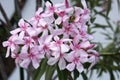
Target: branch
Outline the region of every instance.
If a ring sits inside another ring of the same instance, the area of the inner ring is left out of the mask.
[[[7,24],[10,28],[11,24],[3,8],[0,2],[0,10],[3,16],[6,21]]]
[[[20,5],[18,0],[14,0],[15,4],[15,10],[19,18],[21,18],[21,14]]]
[[[36,10],[38,10],[38,8],[42,6],[42,0],[36,0]]]

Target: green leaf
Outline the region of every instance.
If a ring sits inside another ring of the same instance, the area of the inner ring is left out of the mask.
[[[53,75],[56,68],[56,65],[51,66],[47,65],[45,77],[45,80],[51,80]]]
[[[113,39],[109,33],[100,33],[106,36],[106,39],[111,40]]]
[[[74,73],[73,76],[74,76],[74,80],[76,80],[79,76],[79,72],[75,69],[73,73]]]
[[[106,15],[108,16],[111,9],[111,7],[112,1],[110,0],[108,0],[108,4],[107,11]]]
[[[87,75],[83,72],[81,74],[83,78],[83,80],[88,80],[88,79]]]
[[[92,28],[103,28],[104,29],[109,27],[106,25],[104,25],[96,23],[93,25],[96,25]]]
[[[112,70],[109,70],[110,80],[115,80],[115,77]]]
[[[118,8],[119,12],[120,10],[120,0],[117,0]]]
[[[47,61],[46,57],[43,61],[42,63],[41,61],[41,64],[39,68],[37,69],[33,78],[33,80],[40,80],[40,79],[45,71],[46,69]]]
[[[67,80],[67,78],[68,76],[66,71],[64,70],[60,70],[58,66],[57,67],[58,76],[59,80]]]
[[[95,14],[98,14],[104,18],[108,19],[109,21],[109,17],[103,13],[102,12],[98,12],[98,11],[94,9]]]

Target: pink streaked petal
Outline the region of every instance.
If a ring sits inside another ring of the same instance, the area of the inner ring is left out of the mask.
[[[35,69],[37,69],[39,66],[39,61],[35,58],[33,59],[32,60],[32,64]]]
[[[60,17],[59,17],[55,20],[55,24],[59,24],[58,25],[62,22],[62,18]]]
[[[39,7],[36,13],[36,15],[40,15],[40,14],[43,10],[44,9],[40,7],[40,9]]]
[[[54,65],[58,60],[58,58],[55,58],[51,57],[48,61],[47,63],[50,65]]]
[[[84,41],[86,42],[83,42],[80,44],[81,48],[87,48],[91,45],[89,41]]]
[[[53,36],[51,35],[47,36],[47,38],[45,40],[45,44],[47,44],[51,41]]]
[[[53,51],[51,55],[55,57],[55,58],[59,58],[60,56],[60,52],[58,51],[54,51],[54,53]]]
[[[20,31],[19,38],[19,39],[23,39],[25,35],[25,32],[23,30],[21,33]]]
[[[30,55],[27,53],[20,53],[19,55],[21,59],[25,59],[30,58],[28,56]]]
[[[19,28],[16,29],[9,32],[12,34],[16,34],[22,30]]]
[[[54,36],[54,40],[57,41],[59,40],[59,37],[58,36]]]
[[[47,25],[47,22],[45,20],[41,19],[39,21],[39,25],[43,26],[43,27]]]
[[[28,47],[29,46],[25,45],[21,48],[21,53],[28,53]]]
[[[73,40],[71,39],[62,39],[63,42],[71,42]]]
[[[91,63],[95,61],[95,56],[91,56],[88,61],[89,62]]]
[[[16,44],[21,45],[19,44],[24,44],[25,43],[24,40],[18,39],[20,40],[16,40],[15,43]]]
[[[15,45],[11,45],[10,49],[11,47],[11,52],[13,52],[16,48],[16,46]]]
[[[47,8],[51,7],[51,4],[48,0],[45,4]]]
[[[52,41],[49,47],[50,49],[54,51],[58,51],[60,49],[56,46],[55,45],[54,41],[53,43]]]
[[[9,43],[8,41],[5,41],[2,43],[3,47],[7,47]]]
[[[30,59],[24,59],[20,64],[20,66],[27,69],[31,61]]]
[[[56,29],[58,30],[54,30],[53,35],[59,35],[63,34],[63,30],[61,29]]]
[[[36,30],[33,28],[29,28],[28,27],[27,32],[31,37],[36,36],[38,35]]]
[[[66,67],[66,63],[64,59],[62,58],[61,58],[58,63],[58,65],[60,69],[60,70],[64,70]]]
[[[64,52],[68,52],[70,48],[69,47],[68,45],[62,44],[61,47],[61,52],[64,53]]]
[[[22,27],[25,22],[24,23],[24,19],[20,19],[18,23],[19,27]]]
[[[66,15],[63,17],[63,22],[64,22],[70,18]]]
[[[76,68],[80,73],[83,72],[84,68],[82,64],[80,63],[78,63],[76,67]]]
[[[69,4],[68,0],[65,0],[65,4],[66,8],[69,8]]]
[[[7,52],[5,57],[7,58],[10,54],[10,47],[8,47],[7,50]]]
[[[73,63],[71,63],[66,66],[66,67],[69,71],[73,71],[75,68],[75,64]]]

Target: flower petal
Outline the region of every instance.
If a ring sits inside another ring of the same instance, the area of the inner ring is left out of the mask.
[[[9,32],[12,34],[16,34],[22,30],[19,28],[16,29]]]
[[[55,58],[51,57],[48,61],[47,63],[50,65],[54,65],[58,60],[58,58]]]
[[[70,48],[69,47],[68,45],[62,44],[61,47],[61,52],[64,53],[64,52],[68,52]]]
[[[27,69],[31,61],[30,59],[24,59],[20,64],[20,66]]]
[[[78,63],[76,67],[77,70],[81,73],[84,69],[83,65],[80,63]]]
[[[39,66],[39,61],[35,58],[33,59],[32,60],[32,64],[35,69],[37,69]]]
[[[73,63],[71,63],[66,66],[66,67],[69,71],[73,71],[75,68],[75,64]]]
[[[66,66],[66,63],[64,59],[62,58],[61,58],[58,63],[60,70],[64,70]]]

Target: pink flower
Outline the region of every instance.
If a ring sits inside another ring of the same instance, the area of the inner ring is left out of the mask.
[[[3,43],[3,47],[7,47],[7,51],[6,56],[7,58],[10,54],[10,52],[12,52],[17,48],[18,44],[23,44],[23,40],[19,39],[18,35],[12,35],[9,39],[8,41],[4,41]]]
[[[70,48],[69,47],[68,45],[63,42],[70,42],[72,40],[70,39],[59,39],[58,35],[57,37],[56,35],[54,38],[55,41],[51,42],[50,47],[50,49],[54,51],[58,51],[61,50],[61,52],[68,52]]]
[[[18,28],[10,32],[11,34],[18,34],[19,33],[19,35],[21,38],[22,39],[25,36],[26,31],[28,29],[29,25],[28,23],[25,22],[23,19],[20,19],[18,24],[20,28]],[[20,33],[19,32],[20,32]]]
[[[55,57],[52,57],[49,58],[47,63],[50,65],[53,65],[58,62],[58,67],[59,65],[60,70],[64,70],[66,67],[66,60],[65,62],[66,53],[63,53],[59,51],[56,51],[52,53],[53,54],[51,55]]]
[[[39,49],[40,53],[45,54],[46,54],[47,57],[50,57],[51,53],[50,48],[50,43],[52,39],[52,35],[48,35],[50,36],[44,36],[43,38],[39,39],[39,45],[40,43]]]
[[[29,54],[27,51],[21,51],[21,52],[20,56],[22,60],[23,60],[20,64],[21,67],[26,68],[29,66],[29,65],[31,61],[33,66],[36,70],[39,66],[39,64],[42,58],[43,60],[44,56],[45,55],[40,54],[37,47],[34,47],[30,48]]]
[[[81,64],[87,62],[88,59],[87,58],[88,56],[86,52],[82,50],[76,52],[74,51],[69,54],[68,53],[67,61],[70,62],[66,67],[69,71],[73,71],[75,68],[75,66],[77,70],[81,73],[84,69],[83,65]]]
[[[68,19],[70,18],[67,16],[65,11],[63,10],[61,10],[57,12],[58,17],[55,21],[55,24],[59,24],[58,25],[62,23],[63,22],[64,22]]]

